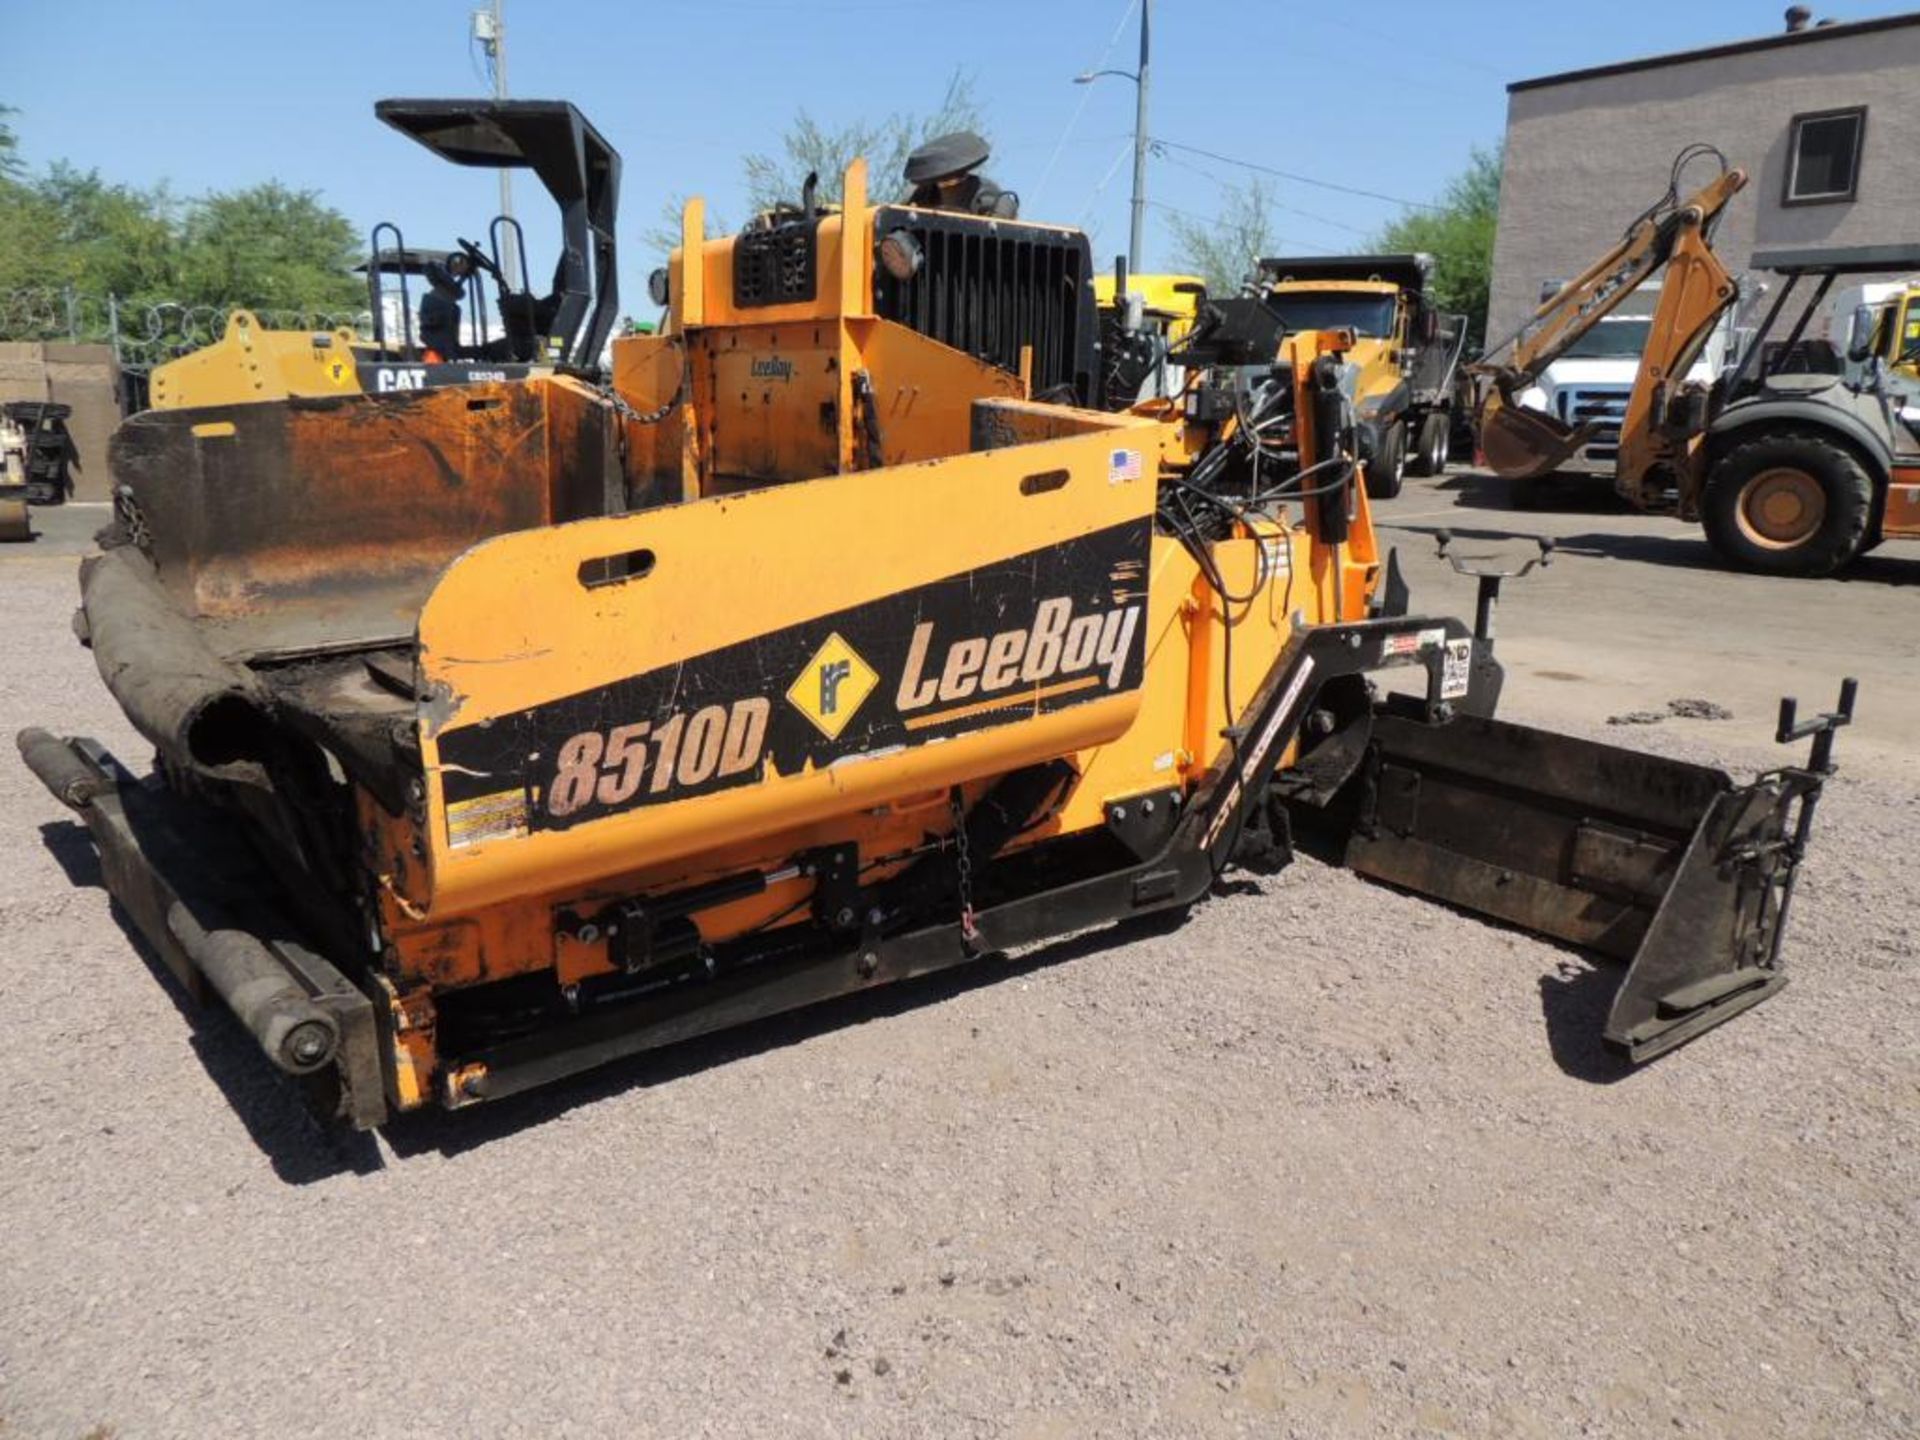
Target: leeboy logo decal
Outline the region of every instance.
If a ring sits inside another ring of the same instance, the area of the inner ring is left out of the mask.
[[[1057,596],[1040,603],[1032,625],[956,640],[945,647],[943,660],[928,668],[937,626],[929,621],[916,626],[897,694],[897,707],[904,715],[938,702],[958,702],[974,695],[990,696],[1019,687],[1033,688],[1053,679],[1095,670],[1072,688],[1087,688],[1104,680],[1107,690],[1118,689],[1140,616],[1140,604],[1075,617],[1071,599]]]
[[[439,736],[440,778],[451,845],[581,824],[611,814],[792,776],[865,754],[911,747],[1138,689],[1144,673],[1146,572],[1151,522],[1145,517],[818,617],[481,724],[451,728]]]
[[[777,356],[767,356],[753,358],[750,364],[750,377],[757,379],[767,379],[785,382],[792,380],[792,360]]]
[[[880,681],[872,668],[836,633],[819,647],[787,692],[788,701],[829,739],[836,739]]]

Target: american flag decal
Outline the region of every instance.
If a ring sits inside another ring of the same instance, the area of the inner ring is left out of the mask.
[[[1140,479],[1142,473],[1140,452],[1132,449],[1117,449],[1110,452],[1109,483],[1113,484]]]

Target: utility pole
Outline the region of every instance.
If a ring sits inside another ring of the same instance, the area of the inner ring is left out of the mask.
[[[1084,72],[1074,77],[1075,84],[1089,84],[1104,76],[1114,76],[1131,80],[1136,84],[1136,118],[1134,138],[1134,161],[1128,265],[1130,272],[1138,273],[1143,261],[1144,227],[1146,200],[1146,163],[1150,140],[1148,118],[1151,0],[1141,0],[1138,69],[1132,72],[1112,69]]]
[[[508,84],[504,27],[504,0],[490,0],[490,9],[472,12],[472,35],[482,46],[487,57],[492,80],[494,100],[505,101],[508,97]],[[502,226],[500,264],[506,276],[515,276],[519,267],[517,243],[513,226]],[[503,167],[498,170],[500,215],[512,219],[511,168]]]
[[[1141,12],[1137,80],[1137,97],[1129,254],[1129,273],[1140,273],[1143,262],[1144,217],[1146,201],[1146,161],[1150,137],[1148,128],[1149,57],[1150,21],[1152,0],[1141,0]]]

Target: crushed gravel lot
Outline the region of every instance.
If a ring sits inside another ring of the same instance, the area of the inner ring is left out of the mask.
[[[1920,833],[1920,767],[1910,733],[1864,722],[1822,809],[1787,948],[1795,980],[1777,999],[1644,1070],[1628,1073],[1597,1042],[1616,970],[1305,861],[1205,905],[1170,933],[1083,936],[986,972],[755,1028],[477,1111],[406,1119],[378,1139],[323,1134],[224,1014],[194,1012],[115,922],[83,835],[7,750],[0,767],[0,1437],[273,1435],[1516,1436],[1908,1437],[1920,1432],[1920,924],[1911,871]],[[47,552],[0,562],[0,729],[38,723],[96,735],[129,762],[145,758],[68,629],[72,559]],[[1537,677],[1519,621],[1509,714],[1745,771],[1774,763],[1770,716],[1734,696],[1734,718],[1607,727],[1606,716],[1728,694],[1696,661],[1586,695]],[[1551,570],[1573,613],[1626,566],[1702,594],[1749,578],[1574,555]],[[1875,582],[1840,598],[1911,638],[1920,590]],[[1848,646],[1893,645],[1858,630],[1795,663],[1809,703],[1827,698]],[[1911,727],[1920,701],[1868,685],[1862,703]],[[1870,664],[1915,673],[1911,642]],[[1774,581],[1783,610],[1818,588]]]

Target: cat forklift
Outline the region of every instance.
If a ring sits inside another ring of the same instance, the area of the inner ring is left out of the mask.
[[[516,379],[562,367],[598,369],[618,308],[616,232],[620,156],[574,105],[557,101],[389,99],[375,103],[375,116],[450,164],[487,169],[526,169],[540,181],[560,212],[560,255],[546,294],[536,294],[528,275],[526,235],[515,218],[497,215],[487,227],[485,245],[460,236],[454,251],[411,248],[396,223],[382,220],[371,232],[368,259],[359,268],[367,279],[371,340],[364,340],[349,326],[327,331],[275,330],[246,310],[231,314],[221,340],[153,370],[150,403],[159,409],[413,390]],[[436,279],[460,297],[460,340],[445,353],[428,346],[419,332],[418,305]]]
[[[1920,268],[1920,246],[1901,245],[1760,252],[1752,266],[1784,281],[1738,361],[1709,384],[1687,379],[1700,350],[1741,292],[1711,244],[1716,220],[1748,180],[1711,146],[1692,146],[1675,159],[1668,190],[1592,265],[1544,301],[1517,335],[1471,367],[1489,385],[1478,416],[1480,449],[1494,474],[1520,485],[1551,473],[1582,448],[1604,422],[1558,416],[1522,406],[1518,399],[1546,368],[1663,269],[1664,279],[1619,432],[1614,489],[1637,508],[1702,523],[1713,550],[1737,568],[1786,576],[1828,576],[1890,537],[1920,537],[1920,437],[1902,416],[1902,394],[1873,348],[1871,316],[1855,316],[1847,358],[1856,375],[1798,364],[1809,329],[1838,278]],[[1684,200],[1679,197],[1683,169],[1700,159],[1718,160],[1718,173]]]
[[[1420,613],[1375,533],[1343,374],[1351,330],[1283,331],[1257,299],[1207,300],[1181,345],[1190,383],[1119,410],[1100,409],[1091,247],[1076,229],[868,200],[865,162],[853,163],[838,206],[792,205],[711,241],[695,199],[660,286],[670,309],[664,332],[616,339],[610,392],[565,371],[419,391],[144,412],[121,428],[112,461],[130,504],[81,575],[81,634],[114,698],[160,757],[143,776],[88,737],[23,730],[24,762],[89,830],[111,893],[185,988],[225,1003],[276,1068],[309,1084],[326,1112],[363,1128],[415,1107],[479,1104],[635,1053],[955,966],[980,966],[1061,935],[1187,911],[1237,868],[1272,869],[1308,843],[1364,875],[1626,963],[1605,1033],[1626,1061],[1650,1060],[1780,991],[1786,920],[1836,731],[1852,709],[1781,722],[1781,739],[1816,738],[1815,756],[1754,780],[1494,719],[1503,679],[1490,624],[1502,577],[1485,574],[1478,623]]]

